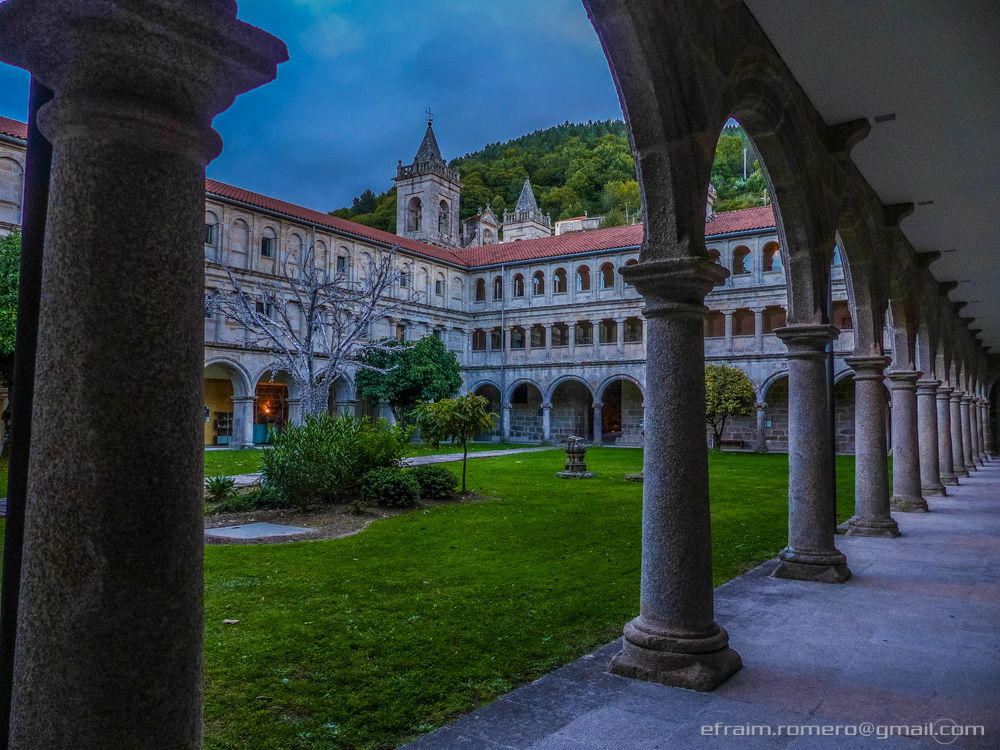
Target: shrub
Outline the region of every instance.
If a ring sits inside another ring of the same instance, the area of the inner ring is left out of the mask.
[[[273,449],[262,454],[262,484],[271,493],[286,499],[304,509],[311,504],[344,501],[357,492],[360,478],[373,469],[399,466],[409,441],[410,431],[390,425],[381,418],[376,425],[366,419],[321,414],[307,416],[302,424],[288,427],[272,437]]]
[[[215,510],[220,513],[231,513],[252,511],[256,508],[252,496],[248,493],[233,492],[231,496],[218,503]]]
[[[415,478],[420,488],[420,496],[425,499],[447,499],[452,497],[457,489],[458,479],[453,473],[443,467],[432,465],[421,465],[410,470],[410,474]]]
[[[361,496],[363,500],[384,507],[397,507],[404,508],[417,506],[420,496],[420,486],[417,481],[410,473],[398,468],[379,468],[366,473],[361,482]]]
[[[259,508],[284,508],[288,507],[292,504],[280,489],[267,484],[260,484],[243,494],[251,504],[254,509]]]
[[[208,502],[217,503],[222,503],[228,500],[236,494],[236,488],[235,479],[230,476],[219,475],[204,478],[204,483],[205,497]]]

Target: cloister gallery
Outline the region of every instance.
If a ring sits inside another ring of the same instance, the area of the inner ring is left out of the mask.
[[[789,452],[789,537],[773,576],[838,584],[851,578],[850,563],[835,545],[827,346],[836,345],[840,374],[853,378],[857,506],[848,534],[891,538],[899,532],[890,511],[918,511],[988,461],[994,446],[996,361],[987,351],[1000,340],[991,221],[962,197],[967,183],[994,198],[997,188],[973,150],[978,124],[961,101],[950,112],[955,128],[927,127],[926,112],[871,86],[871,50],[864,35],[851,36],[856,55],[837,50],[839,66],[817,62],[817,34],[845,28],[835,8],[803,9],[764,0],[584,1],[608,59],[628,125],[643,197],[645,225],[454,249],[382,233],[218,183],[205,183],[205,167],[221,150],[211,123],[240,93],[272,81],[287,53],[280,40],[237,21],[235,1],[9,0],[0,6],[0,59],[33,73],[33,105],[24,146],[23,253],[38,260],[38,313],[20,319],[18,365],[34,387],[13,392],[14,424],[10,499],[27,496],[26,526],[9,517],[6,546],[23,550],[20,599],[13,664],[10,747],[200,747],[202,740],[202,443],[229,436],[236,445],[254,444],[254,389],[268,387],[294,420],[294,396],[280,380],[266,381],[223,322],[205,320],[204,287],[220,281],[213,253],[244,254],[246,273],[268,272],[264,241],[322,241],[330,264],[399,244],[429,299],[382,332],[410,336],[436,332],[462,358],[467,386],[492,394],[505,436],[537,439],[584,431],[596,439],[635,440],[639,413],[645,429],[642,601],[610,670],[618,675],[710,691],[742,667],[714,615],[703,392],[705,359],[745,364],[764,404],[787,398],[787,435],[766,435],[767,407],[742,431],[748,444],[768,439]],[[705,216],[715,140],[730,117],[745,127],[763,159],[774,207]],[[234,425],[205,424],[204,378],[230,383]],[[937,73],[907,68],[902,84],[940,93],[952,85],[944,64]],[[891,395],[892,493],[887,474],[886,380]],[[356,400],[347,381],[330,396],[334,407]],[[134,495],[137,481],[147,497],[142,509],[117,500]],[[917,133],[944,139],[930,149]],[[921,158],[899,160],[894,145]]]

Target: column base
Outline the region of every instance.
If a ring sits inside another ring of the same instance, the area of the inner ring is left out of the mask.
[[[716,624],[713,631],[703,636],[692,636],[688,634],[676,634],[660,628],[640,615],[625,626],[623,648],[612,660],[609,672],[621,676],[704,692],[711,691],[726,680],[742,667],[742,660],[736,651],[728,647],[728,633]]]
[[[850,579],[852,574],[846,563],[846,557],[836,549],[828,551],[806,551],[787,546],[779,555],[780,562],[770,576],[777,578],[828,583],[843,583]]]
[[[929,510],[926,500],[920,496],[897,496],[895,495],[890,498],[890,506],[894,511],[903,512],[928,512]]]
[[[865,516],[859,517],[855,516],[848,520],[845,536],[853,536],[887,538],[895,538],[901,535],[896,521],[890,517]]]
[[[956,477],[968,477],[969,475],[968,471],[963,468],[961,469],[955,469],[954,473]]]
[[[969,472],[974,471],[978,471],[978,465],[977,467],[974,463],[970,463],[965,465],[966,471]]]
[[[953,474],[943,475],[943,473],[940,477],[941,484],[944,486],[958,486],[959,484],[957,477]]]
[[[923,497],[932,496],[946,496],[947,494],[943,485],[939,483],[921,487],[921,493]]]
[[[244,443],[242,444],[237,444],[234,449],[237,450],[250,450],[258,448],[254,443]]]

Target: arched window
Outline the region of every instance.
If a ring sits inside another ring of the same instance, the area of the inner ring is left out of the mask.
[[[496,276],[493,281],[493,300],[503,300],[503,280],[501,276]]]
[[[274,258],[277,251],[277,236],[274,230],[270,227],[266,227],[262,233],[260,249],[260,255],[264,258]]]
[[[770,242],[765,245],[763,251],[763,272],[782,271],[782,262],[779,245],[775,242]]]
[[[575,342],[578,345],[593,345],[593,325],[588,321],[581,321],[576,323]]]
[[[709,248],[708,253],[710,258],[713,262],[718,264],[721,263],[721,256],[719,250],[714,248]]]
[[[510,345],[511,349],[525,349],[525,331],[523,327],[519,326],[511,327],[510,334]]]
[[[601,289],[609,289],[614,288],[615,282],[615,273],[614,264],[607,262],[600,266]]]
[[[504,341],[503,330],[500,328],[493,328],[490,332],[490,350],[498,351],[503,349]]]
[[[744,246],[740,246],[733,251],[732,270],[732,275],[744,275],[750,273],[749,260],[750,250]]]
[[[557,268],[553,275],[553,293],[566,293],[568,288],[567,274],[565,268]]]
[[[545,286],[544,273],[541,271],[536,271],[532,278],[532,283],[533,295],[543,295],[545,291]]]
[[[716,338],[725,336],[725,321],[723,313],[716,311],[709,311],[705,318],[704,331],[705,338]]]
[[[19,161],[11,158],[0,158],[0,222],[19,226],[22,222],[21,208],[24,184],[24,169]]]
[[[588,266],[580,266],[576,272],[576,292],[590,291],[591,287],[591,281],[590,270]]]
[[[474,293],[476,302],[484,302],[486,299],[486,283],[484,278],[478,278],[475,282],[475,289]]]
[[[780,306],[767,306],[763,313],[763,333],[772,333],[779,328],[785,327],[786,323],[786,312],[784,308]]]
[[[626,261],[624,265],[626,267],[634,266],[638,264],[638,260],[633,258]],[[627,282],[624,283],[628,287],[633,286]]]
[[[522,274],[518,273],[513,277],[512,284],[512,296],[516,298],[524,297],[524,278]]]
[[[853,321],[850,310],[848,301],[843,300],[833,302],[833,314],[832,325],[841,330],[853,330]]]
[[[751,336],[755,334],[755,317],[753,311],[743,308],[735,311],[733,315],[733,334],[739,336]]]
[[[473,331],[472,340],[472,347],[473,351],[482,351],[486,349],[486,332],[480,328]]]
[[[228,237],[229,243],[229,252],[235,257],[230,259],[232,264],[237,266],[248,267],[248,256],[250,244],[250,234],[249,225],[243,219],[236,219],[232,224]]]
[[[445,278],[442,273],[438,273],[435,277],[434,286],[434,292],[436,296],[444,296],[445,292]]]
[[[625,343],[641,343],[643,339],[643,321],[637,317],[626,318],[624,325],[624,339]]]
[[[438,222],[438,233],[446,235],[449,233],[450,225],[448,205],[446,201],[442,200],[439,205]]]
[[[546,344],[546,332],[544,326],[537,324],[531,326],[531,332],[530,336],[532,348],[544,348]]]
[[[204,245],[215,248],[219,242],[219,224],[218,217],[212,212],[207,212],[205,220],[205,236]]]
[[[486,227],[483,232],[483,245],[490,245],[495,243],[495,236],[492,230]]]
[[[422,203],[419,197],[414,196],[408,201],[406,219],[406,231],[411,232],[420,231],[422,222]]]
[[[462,300],[464,292],[464,282],[459,276],[454,276],[452,282],[452,298],[456,300]]]
[[[569,329],[567,324],[563,323],[557,323],[553,325],[551,335],[552,339],[551,346],[555,347],[560,346],[568,346],[569,342]]]

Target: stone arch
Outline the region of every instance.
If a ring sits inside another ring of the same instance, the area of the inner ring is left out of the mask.
[[[0,224],[19,226],[22,221],[22,200],[24,185],[24,164],[18,159],[5,155],[0,157]]]
[[[605,392],[608,386],[617,381],[627,381],[636,387],[639,391],[640,395],[644,395],[644,389],[642,384],[638,378],[628,374],[620,373],[608,377],[603,380],[595,390],[596,399],[599,404],[603,402]]]
[[[543,392],[541,386],[531,378],[519,378],[509,388],[506,403],[510,405],[510,415],[509,438],[514,441],[539,442],[544,439],[541,411],[543,400]]]
[[[744,245],[734,248],[732,255],[731,270],[732,276],[749,275],[752,271],[752,258],[750,248]]]
[[[501,436],[502,426],[502,392],[500,386],[492,380],[484,379],[469,389],[472,394],[486,397],[489,401],[489,410],[494,413],[494,425],[492,429],[477,436],[478,440],[490,440],[497,439]]]
[[[253,388],[252,383],[256,382],[251,376],[249,371],[239,361],[224,357],[210,357],[203,366],[205,370],[216,367],[227,372],[232,382],[233,396],[238,397],[248,397],[253,395]]]
[[[779,243],[776,241],[771,241],[766,243],[762,249],[762,269],[764,273],[775,272],[783,272],[784,268],[782,262]]]
[[[532,275],[532,294],[535,296],[540,296],[545,294],[545,276],[543,271],[539,270]]]
[[[486,282],[484,278],[477,278],[474,283],[474,302],[485,302],[486,298]]]
[[[405,231],[410,232],[416,232],[421,230],[422,226],[422,200],[417,196],[412,196],[407,203],[406,218],[406,224]]]
[[[513,276],[512,283],[512,297],[517,298],[525,297],[525,283],[523,274],[518,273]]]
[[[228,254],[234,267],[249,268],[250,260],[250,227],[247,221],[242,218],[235,218],[231,224],[228,239]]]
[[[601,423],[599,432],[595,429],[595,441],[598,435],[604,443],[641,446],[643,441],[644,395],[642,387],[638,380],[630,375],[621,374],[607,378],[597,390],[600,398],[594,403],[600,406]]]
[[[552,440],[561,442],[572,435],[587,438],[594,435],[594,403],[593,392],[589,384],[576,376],[568,375],[559,378],[550,385],[546,400],[550,406],[550,435]]]
[[[328,398],[328,412],[336,415],[348,414],[357,416],[357,388],[354,382],[346,375],[339,375],[329,387]]]
[[[835,449],[838,454],[854,454],[855,416],[855,389],[854,372],[849,368],[844,368],[835,374],[834,380],[835,424],[834,431]]]
[[[239,362],[223,357],[210,358],[203,368],[203,400],[205,412],[203,427],[203,444],[207,446],[226,446],[237,444],[242,437],[237,422],[237,406],[234,399],[250,397],[253,393],[247,371]]]
[[[760,390],[762,401],[766,404],[764,438],[767,450],[788,451],[788,408],[789,384],[788,371],[784,370],[773,374],[766,379]]]
[[[493,280],[493,301],[500,301],[504,299],[504,288],[503,277],[500,275],[496,275]]]
[[[438,210],[437,231],[438,229],[439,234],[446,235],[450,233],[450,224],[449,207],[447,201],[442,199],[439,203]]]
[[[610,262],[606,262],[601,265],[599,271],[601,289],[613,289],[615,285],[615,271],[614,264]]]
[[[575,277],[575,290],[578,292],[590,291],[592,287],[590,267],[587,265],[581,265],[576,268]]]
[[[582,378],[576,375],[570,374],[566,374],[557,378],[550,383],[544,394],[546,402],[551,403],[552,396],[559,387],[565,383],[571,381],[577,382],[585,387],[592,398],[594,397],[594,392],[590,384]]]
[[[568,279],[566,269],[561,266],[554,271],[552,280],[553,292],[557,294],[568,292]]]

